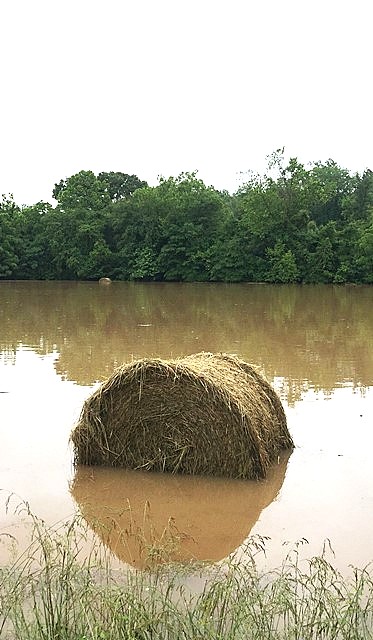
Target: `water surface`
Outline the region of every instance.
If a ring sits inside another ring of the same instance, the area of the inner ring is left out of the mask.
[[[78,509],[90,520],[123,516],[123,505],[133,504],[132,514],[138,523],[148,500],[155,528],[162,531],[171,517],[184,535],[184,557],[219,560],[237,549],[244,559],[244,541],[251,532],[270,536],[273,556],[278,559],[283,541],[310,540],[310,553],[319,553],[326,538],[330,538],[340,562],[362,564],[373,559],[373,468],[371,462],[373,403],[373,287],[228,284],[116,283],[104,287],[94,283],[36,282],[0,282],[0,487],[3,491],[0,518],[0,532],[9,531],[22,540],[25,530],[21,517],[11,509],[5,516],[4,503],[9,490],[28,502],[32,510],[50,523],[69,517]],[[157,476],[122,471],[81,469],[74,471],[68,439],[85,398],[119,364],[144,356],[174,357],[202,351],[235,353],[260,367],[281,395],[296,448],[290,458],[273,471],[263,483]],[[124,551],[115,538],[106,540],[122,560],[138,562],[136,547]],[[96,513],[91,509],[96,495]]]

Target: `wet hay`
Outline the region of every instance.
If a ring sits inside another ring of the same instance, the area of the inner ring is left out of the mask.
[[[224,476],[234,478],[256,479],[265,477],[268,467],[277,457],[280,450],[292,448],[293,443],[287,427],[285,414],[280,400],[273,389],[256,368],[233,356],[226,354],[213,354],[205,352],[174,360],[143,359],[122,366],[85,401],[78,423],[71,436],[76,464],[99,465],[179,473]]]

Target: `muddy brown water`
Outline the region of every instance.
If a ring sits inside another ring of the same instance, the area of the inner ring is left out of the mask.
[[[321,552],[325,539],[330,539],[339,566],[353,564],[361,566],[373,559],[373,286],[283,286],[235,284],[116,283],[101,287],[98,283],[0,282],[0,513],[0,533],[11,533],[24,545],[28,535],[27,518],[15,508],[25,500],[32,511],[50,525],[80,513],[120,560],[141,566],[142,533],[147,532],[147,545],[156,534],[171,535],[165,547],[177,537],[179,557],[218,561],[233,553],[245,562],[247,539],[254,534],[269,536],[267,561],[277,563],[283,558],[283,543],[308,539],[307,555]],[[178,477],[121,470],[82,468],[74,470],[68,439],[86,396],[119,364],[143,356],[177,357],[200,351],[235,353],[250,362],[259,365],[281,396],[296,447],[290,458],[281,459],[262,483],[204,478]],[[6,537],[0,536],[0,560],[7,556]],[[6,502],[11,492],[13,496],[6,511]]]

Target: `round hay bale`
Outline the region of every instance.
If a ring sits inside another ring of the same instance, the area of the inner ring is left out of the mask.
[[[293,443],[287,427],[285,414],[281,402],[274,390],[256,368],[231,355],[206,353],[202,352],[176,360],[142,359],[122,366],[85,401],[78,423],[71,436],[76,464],[115,466],[137,469],[254,479],[265,477],[268,467],[282,449],[292,448]]]

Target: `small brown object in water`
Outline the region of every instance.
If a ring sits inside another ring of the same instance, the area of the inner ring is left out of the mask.
[[[179,473],[224,476],[234,478],[256,479],[265,477],[268,467],[277,457],[280,450],[293,448],[293,442],[287,427],[285,414],[280,400],[275,391],[255,367],[231,355],[202,352],[175,360],[143,359],[122,366],[85,401],[78,423],[71,436],[76,464],[100,465]]]

